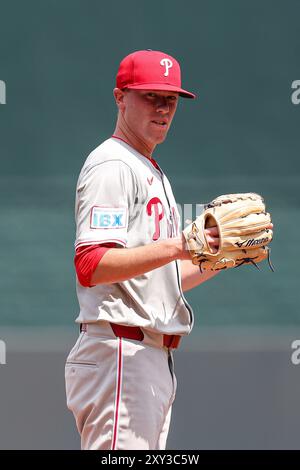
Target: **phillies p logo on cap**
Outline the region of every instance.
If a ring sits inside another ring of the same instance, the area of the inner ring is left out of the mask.
[[[169,59],[167,58],[163,58],[160,62],[161,65],[166,67],[166,70],[164,74],[166,76],[170,75],[169,74],[168,70],[173,66],[173,62]]]
[[[116,87],[120,89],[127,89],[154,90],[169,91],[178,92],[180,96],[187,98],[196,98],[195,94],[181,88],[181,73],[180,66],[177,60],[171,56],[161,51],[142,50],[131,53],[121,61],[116,78]]]

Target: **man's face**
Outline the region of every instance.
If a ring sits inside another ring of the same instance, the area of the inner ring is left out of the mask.
[[[177,92],[146,90],[135,90],[131,89],[124,92],[123,107],[121,111],[128,127],[137,137],[150,146],[156,145],[164,141],[170,126],[176,110],[179,96]]]

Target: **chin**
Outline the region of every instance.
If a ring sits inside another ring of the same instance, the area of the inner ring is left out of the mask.
[[[167,133],[163,134],[165,135],[158,136],[154,139],[153,139],[155,144],[157,145],[158,144],[163,143],[167,136]]]

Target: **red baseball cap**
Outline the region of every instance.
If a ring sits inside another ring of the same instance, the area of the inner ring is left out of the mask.
[[[181,88],[181,75],[180,66],[176,59],[169,55],[163,52],[150,50],[142,50],[131,53],[121,61],[116,78],[116,88],[123,89],[157,90],[178,92],[180,96],[187,98],[196,98],[196,95]]]

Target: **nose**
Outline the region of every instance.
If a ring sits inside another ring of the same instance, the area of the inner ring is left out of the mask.
[[[160,97],[159,102],[158,100],[156,111],[159,112],[160,112],[165,114],[169,112],[169,103],[168,99],[164,97]]]

